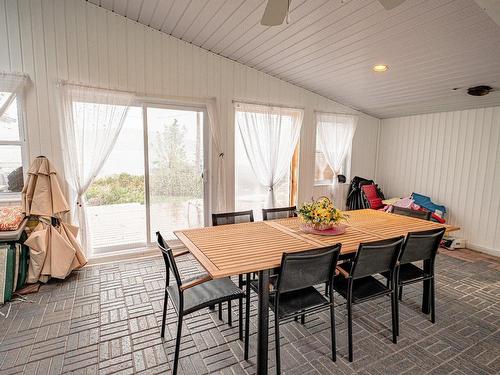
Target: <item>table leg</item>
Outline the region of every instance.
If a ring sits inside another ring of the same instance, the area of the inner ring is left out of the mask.
[[[429,304],[430,296],[430,290],[431,284],[430,280],[424,280],[423,283],[423,288],[422,307],[422,311],[425,315],[430,313],[430,302]],[[423,264],[423,268],[425,273],[430,273],[431,264],[430,260],[424,260]]]
[[[268,374],[268,348],[269,302],[269,270],[261,270],[258,277],[259,282],[258,293],[258,331],[257,354],[257,375],[264,375]]]

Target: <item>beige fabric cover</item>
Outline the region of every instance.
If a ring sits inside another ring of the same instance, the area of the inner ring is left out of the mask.
[[[83,267],[87,262],[80,246],[76,240],[75,233],[75,227],[64,223],[57,227],[41,222],[40,222],[25,243],[30,249],[30,261],[27,282],[32,283],[39,281],[46,282],[52,277],[60,279],[64,279],[74,270]]]
[[[56,172],[49,160],[44,157],[39,157],[34,160],[28,172],[28,177],[22,192],[22,211],[28,215],[34,215],[39,216],[39,222],[25,243],[30,249],[30,259],[27,282],[34,283],[38,281],[46,282],[52,277],[60,279],[66,278],[71,271],[82,267],[88,262],[76,238],[78,231],[77,227],[59,221],[59,225],[55,226],[51,225],[51,218],[55,217],[59,219],[61,214],[69,211],[70,209],[58,182]]]
[[[28,177],[22,191],[22,210],[27,216],[34,215],[50,217],[54,217],[59,214],[69,212],[70,208],[63,194],[58,181],[55,169],[46,157],[38,157],[32,163],[28,171]]]

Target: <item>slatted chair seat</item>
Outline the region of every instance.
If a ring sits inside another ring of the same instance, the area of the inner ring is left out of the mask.
[[[327,298],[314,287],[310,287],[305,289],[281,294],[278,309],[278,314],[280,319],[285,319],[288,317],[293,317],[302,312],[309,311],[329,306],[330,302]],[[270,305],[273,311],[276,311],[275,300],[275,293],[271,294],[269,299]]]
[[[322,295],[315,287],[310,287],[302,290],[287,293],[283,293],[280,298],[279,308],[278,313],[280,318],[284,319],[291,315],[295,315],[299,312],[329,305],[329,300]],[[275,310],[275,289],[278,276],[275,275],[270,277],[269,281],[271,290],[269,299],[270,305],[273,311]],[[251,289],[257,292],[258,290],[258,280],[250,280]]]
[[[391,289],[388,288],[382,283],[373,277],[372,276],[368,276],[363,278],[354,280],[353,283],[352,299],[354,303],[372,298],[376,298],[380,296],[386,295],[391,293]],[[335,286],[335,290],[342,296],[347,299],[348,295],[348,280],[341,276],[337,276],[334,282]]]
[[[399,279],[398,277],[399,282],[404,284],[409,283],[421,281],[428,278],[432,277],[432,275],[426,272],[417,266],[411,263],[407,264],[404,264],[399,267]],[[381,275],[389,279],[390,275],[388,273],[385,272]]]
[[[222,279],[218,279],[210,280],[195,286],[184,291],[184,303],[183,314],[187,315],[191,313],[218,303],[227,301],[233,299],[233,300],[245,297],[243,291],[236,286],[229,278],[224,278]],[[173,303],[176,312],[179,312],[179,294],[177,285],[166,287]],[[191,278],[184,280],[184,283],[188,283],[198,278]]]

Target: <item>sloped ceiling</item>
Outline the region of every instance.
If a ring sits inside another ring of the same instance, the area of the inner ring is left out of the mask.
[[[310,90],[379,118],[386,118],[412,114],[500,105],[500,28],[474,0],[408,0],[402,5],[388,12],[376,0],[291,0],[289,23],[276,27],[266,27],[259,24],[267,1],[261,0],[87,0],[97,5],[163,32]],[[466,94],[466,88],[480,84],[493,86],[499,90],[483,97],[471,97]],[[389,70],[384,73],[372,72],[373,64],[389,64]]]

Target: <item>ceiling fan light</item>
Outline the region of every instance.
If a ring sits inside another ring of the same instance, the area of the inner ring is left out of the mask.
[[[388,65],[382,64],[378,64],[373,66],[373,71],[376,72],[384,72],[388,70]]]

